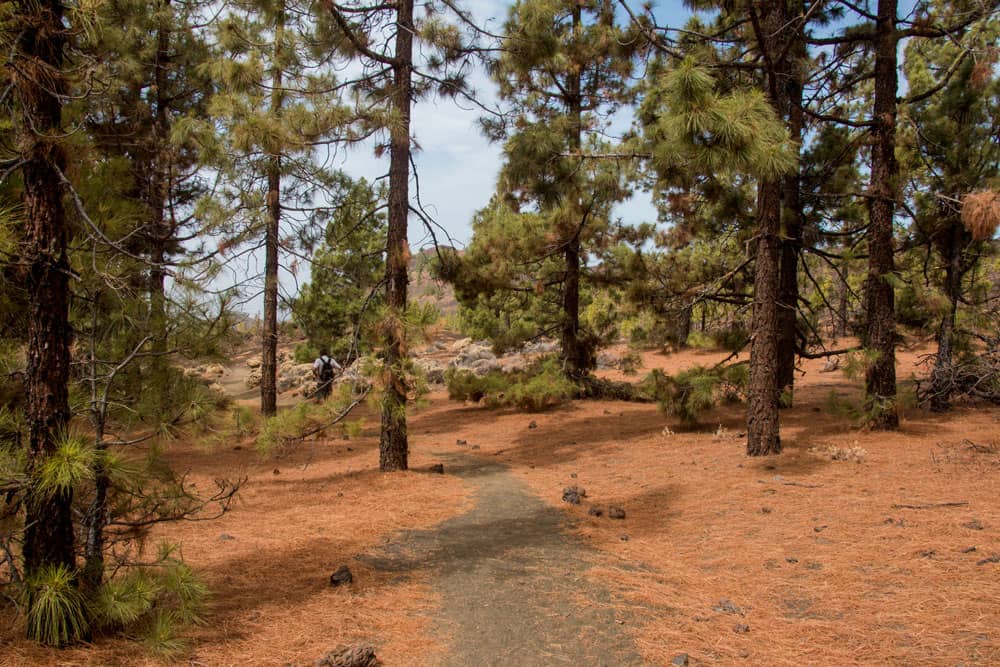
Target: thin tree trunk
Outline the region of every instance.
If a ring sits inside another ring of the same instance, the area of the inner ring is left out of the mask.
[[[849,261],[845,256],[840,262],[840,271],[835,273],[835,279],[838,284],[838,297],[837,312],[833,314],[835,319],[834,326],[834,336],[840,338],[844,337],[848,334],[849,311],[849,294],[850,290],[847,280],[848,274],[850,268]],[[842,246],[841,253],[845,255],[850,245],[845,241]],[[842,225],[842,230],[846,231],[848,224],[845,220]]]
[[[889,278],[894,269],[893,219],[898,170],[895,155],[895,135],[897,108],[897,56],[898,36],[896,28],[897,0],[879,0],[875,42],[874,107],[871,150],[872,156],[869,208],[869,260],[866,284],[866,347],[873,355],[866,372],[866,391],[870,428],[889,431],[898,427],[896,398],[895,342],[896,337],[894,291]]]
[[[81,577],[81,583],[84,589],[91,592],[96,591],[102,583],[105,566],[104,552],[105,548],[105,531],[108,513],[107,496],[110,485],[110,480],[105,463],[107,447],[104,437],[104,415],[96,415],[95,420],[95,451],[98,458],[94,470],[94,496],[83,519],[85,534],[84,556],[85,561]]]
[[[747,454],[753,456],[777,454],[781,452],[779,428],[779,401],[781,388],[778,382],[778,300],[780,284],[779,267],[781,244],[780,233],[781,183],[769,180],[761,183],[758,189],[758,235],[755,262],[754,301],[752,320],[748,411]]]
[[[407,226],[409,211],[409,164],[411,148],[410,132],[412,81],[413,37],[414,31],[413,17],[414,5],[413,0],[400,0],[397,6],[397,24],[393,71],[392,107],[398,116],[391,130],[387,243],[386,294],[389,322],[385,352],[386,382],[382,403],[380,450],[380,471],[406,470],[408,466],[408,445],[406,411],[407,400],[404,369],[407,355],[403,322],[407,306],[408,272],[409,253],[407,235]]]
[[[95,493],[82,522],[85,533],[84,556],[85,561],[81,576],[82,588],[92,594],[101,586],[104,572],[104,530],[107,520],[107,494],[110,484],[105,463],[106,445],[104,438],[106,423],[106,406],[98,389],[97,335],[98,329],[98,309],[94,307],[91,314],[89,354],[90,414],[92,425],[94,429],[96,460],[93,470]],[[96,305],[100,300],[99,290],[93,297],[92,301]]]
[[[940,324],[937,335],[937,351],[931,377],[931,395],[930,408],[936,412],[943,412],[949,410],[953,384],[954,343],[956,334],[956,322],[958,306],[961,294],[962,273],[962,249],[964,233],[962,225],[956,221],[952,221],[949,236],[943,249],[945,262],[945,277],[944,290],[949,302],[949,307]]]
[[[70,416],[67,390],[70,375],[69,266],[67,255],[67,233],[59,171],[65,169],[65,154],[56,137],[61,134],[61,98],[67,88],[62,75],[66,29],[63,22],[64,6],[57,0],[22,0],[16,7],[23,24],[19,40],[20,62],[15,92],[25,115],[20,135],[24,191],[23,200],[27,239],[24,248],[29,299],[25,418],[28,432],[28,472],[30,480],[56,449],[56,439],[65,432]],[[47,565],[75,566],[74,533],[71,510],[72,490],[42,495],[33,484],[25,500],[24,569],[28,578]]]
[[[151,387],[161,395],[161,409],[168,401],[167,372],[167,322],[164,266],[168,255],[167,246],[174,234],[168,223],[166,211],[170,187],[168,174],[170,121],[167,111],[168,81],[168,69],[170,38],[169,27],[162,22],[157,28],[157,46],[154,61],[155,100],[156,104],[153,131],[153,150],[152,181],[148,195],[152,218],[152,232],[149,236],[151,265],[149,277],[150,305],[149,322],[152,333],[151,350],[154,354],[150,361],[151,371]],[[163,7],[170,6],[166,0]]]
[[[265,227],[265,264],[261,367],[261,413],[265,416],[273,416],[276,412],[277,377],[277,337],[278,249],[278,242],[281,214],[281,157],[276,149],[271,156],[268,171],[267,217]],[[283,28],[283,10],[279,10],[275,31],[274,68],[272,79],[271,114],[280,115],[283,102],[282,92],[281,43]]]

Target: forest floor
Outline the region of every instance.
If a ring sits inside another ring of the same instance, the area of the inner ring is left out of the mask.
[[[170,450],[175,464],[203,489],[217,477],[249,476],[237,506],[220,520],[163,527],[155,537],[181,542],[185,559],[202,574],[214,593],[208,624],[190,632],[187,652],[160,660],[128,642],[103,640],[94,646],[50,652],[14,639],[0,628],[0,665],[309,665],[335,646],[369,642],[385,665],[665,665],[685,653],[692,664],[859,665],[1000,665],[1000,408],[960,408],[945,416],[907,408],[898,433],[859,431],[838,405],[860,399],[860,383],[838,371],[821,374],[822,361],[806,361],[797,382],[795,406],[782,412],[783,455],[753,460],[744,456],[744,407],[723,406],[686,432],[653,405],[581,400],[538,415],[450,402],[442,390],[410,418],[411,472],[378,474],[377,420],[355,439],[330,434],[264,461],[249,443],[232,442],[209,449],[182,443]],[[658,367],[670,372],[723,359],[722,353],[687,351],[676,354],[644,353],[642,374]],[[899,352],[899,377],[911,378],[923,347]],[[346,563],[355,582],[333,589],[328,575]],[[586,489],[579,506],[562,501],[568,485]],[[623,508],[625,519],[610,519],[609,507]]]

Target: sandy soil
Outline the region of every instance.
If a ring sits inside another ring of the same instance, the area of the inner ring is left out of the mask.
[[[703,427],[684,433],[652,405],[581,401],[535,416],[453,403],[440,391],[410,421],[413,473],[379,475],[374,431],[349,441],[321,438],[276,461],[260,461],[240,443],[209,452],[182,445],[172,455],[199,485],[243,469],[251,476],[238,508],[218,522],[173,526],[161,536],[182,541],[186,559],[204,573],[216,596],[210,624],[193,632],[190,651],[166,664],[215,665],[307,665],[337,644],[372,642],[386,665],[475,664],[549,665],[576,650],[576,664],[627,664],[637,650],[643,664],[664,664],[684,652],[693,664],[1000,665],[1000,561],[1000,504],[995,493],[1000,472],[1000,408],[961,409],[944,417],[909,408],[898,433],[868,433],[827,409],[831,391],[848,400],[860,396],[858,384],[816,362],[805,362],[794,407],[783,412],[785,454],[760,461],[743,456],[743,408],[728,406],[705,418]],[[104,641],[92,648],[53,652],[13,641],[0,632],[0,664],[138,664],[157,661],[123,642]],[[669,371],[723,358],[715,353],[687,352],[673,355],[645,353],[643,373],[658,366]],[[328,574],[345,562],[354,570],[357,582],[346,589],[328,587]],[[560,501],[567,485],[584,486],[588,495],[579,507]],[[589,516],[591,505],[622,507],[625,520]],[[900,378],[910,377],[921,349],[900,354]],[[831,447],[860,454],[848,461],[831,460]],[[446,463],[444,476],[418,471],[439,460]]]

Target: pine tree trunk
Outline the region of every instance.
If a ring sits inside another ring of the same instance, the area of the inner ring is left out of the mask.
[[[962,250],[964,231],[960,223],[954,221],[950,223],[949,237],[943,250],[945,262],[945,277],[944,290],[949,302],[949,307],[940,324],[937,335],[937,351],[931,377],[931,395],[930,408],[936,412],[944,412],[950,409],[953,376],[954,346],[958,305],[961,295],[962,269]]]
[[[579,336],[579,296],[580,274],[580,253],[578,236],[566,243],[564,251],[565,274],[563,300],[563,321],[561,334],[563,355],[567,375],[572,379],[577,380],[587,372],[586,353],[581,344]]]
[[[61,100],[66,88],[62,75],[66,29],[63,23],[64,6],[57,0],[21,0],[16,8],[23,25],[18,44],[20,60],[15,93],[25,116],[18,143],[23,161],[23,200],[26,235],[23,258],[27,267],[27,289],[29,298],[25,417],[28,433],[27,469],[30,480],[56,449],[56,438],[66,429],[70,416],[67,390],[70,375],[69,268],[67,256],[67,232],[59,171],[65,169],[65,155],[56,137],[61,134]],[[33,484],[25,498],[24,571],[28,578],[47,565],[75,566],[71,491],[42,495]]]
[[[798,266],[802,243],[802,206],[800,193],[801,171],[797,166],[795,171],[785,176],[782,182],[783,200],[783,214],[782,223],[784,234],[781,250],[779,316],[779,387],[790,395],[794,384],[795,362],[799,333],[797,316],[799,299]],[[781,60],[784,84],[781,90],[790,137],[797,146],[801,145],[804,128],[804,113],[802,109],[803,87],[802,78],[806,56],[804,28],[799,19],[803,12],[802,3],[794,1],[782,4],[786,8],[783,24],[789,34],[790,46],[781,50],[788,55]]]
[[[108,516],[107,497],[110,486],[110,479],[104,462],[107,446],[104,440],[104,428],[103,417],[97,416],[95,426],[95,450],[99,458],[94,470],[94,496],[83,519],[83,526],[85,533],[84,557],[85,561],[81,576],[81,584],[84,589],[91,592],[96,591],[102,583],[105,566],[104,552],[105,548],[105,531]]]
[[[683,349],[688,347],[687,342],[692,330],[693,306],[688,304],[680,310],[676,315],[677,317],[675,333],[675,345],[677,349]]]
[[[781,201],[781,182],[768,180],[761,183],[758,189],[758,235],[755,262],[754,301],[753,307],[748,410],[747,454],[754,457],[781,453],[779,427],[779,401],[781,389],[778,374],[778,302],[780,285],[779,266],[781,248],[780,229]]]
[[[869,208],[869,260],[866,284],[866,347],[873,355],[866,372],[867,407],[870,428],[889,431],[898,427],[896,400],[895,344],[896,335],[894,293],[890,278],[894,268],[893,218],[898,174],[898,167],[895,157],[895,132],[897,108],[897,56],[898,36],[896,28],[897,0],[879,0],[875,42],[874,108],[871,151],[872,157]]]
[[[268,192],[267,199],[268,213],[265,228],[265,263],[261,367],[261,413],[265,416],[271,416],[276,413],[277,333],[278,248],[278,234],[281,211],[280,198],[280,158],[274,157],[268,175]]]
[[[170,121],[167,111],[168,66],[170,38],[169,28],[161,23],[157,31],[157,47],[154,61],[155,101],[155,112],[153,134],[154,143],[153,150],[152,181],[148,195],[152,215],[149,256],[152,263],[150,270],[148,288],[150,293],[149,322],[152,335],[151,350],[154,354],[150,361],[151,373],[151,386],[162,398],[160,402],[162,408],[168,401],[168,389],[166,381],[168,372],[166,353],[167,349],[167,323],[165,281],[165,265],[168,253],[167,246],[173,234],[166,216],[170,187],[168,174]]]
[[[271,156],[267,175],[268,187],[264,245],[265,253],[261,365],[261,413],[265,416],[273,416],[276,412],[277,378],[277,337],[278,246],[281,212],[281,157],[276,151]],[[271,114],[280,115],[283,102],[281,58],[280,48],[283,28],[283,18],[280,10],[275,30],[274,67],[272,78]]]
[[[408,270],[409,253],[407,235],[409,208],[408,182],[411,145],[410,133],[413,44],[413,0],[400,0],[397,5],[397,26],[393,71],[392,106],[398,117],[391,130],[387,243],[386,290],[389,324],[386,328],[387,340],[385,351],[386,381],[382,403],[380,449],[380,471],[406,470],[408,466],[408,447],[406,409],[407,400],[403,365],[407,359],[403,322],[407,306]]]
[[[573,191],[572,198],[573,212],[571,228],[565,230],[569,237],[565,240],[563,253],[565,276],[563,283],[563,319],[561,331],[561,341],[565,371],[570,380],[579,380],[590,371],[590,354],[580,337],[579,305],[580,301],[581,249],[580,236],[585,223],[581,199],[582,195],[573,184],[569,184]],[[567,110],[571,121],[568,139],[568,146],[571,153],[579,153],[582,145],[583,121],[581,86],[581,76],[578,71],[570,76],[567,86]],[[582,23],[582,12],[579,3],[573,6],[573,25],[575,31]]]
[[[790,317],[793,333],[795,309],[782,301],[783,276],[781,227],[782,219],[782,196],[786,189],[784,178],[761,181],[758,187],[757,206],[758,228],[755,262],[754,297],[752,320],[748,411],[747,454],[754,457],[781,453],[779,408],[782,386],[782,358],[781,354],[783,309],[791,311],[783,316]],[[758,48],[770,64],[767,76],[769,102],[779,117],[787,117],[788,97],[786,88],[788,75],[787,54],[788,31],[790,27],[786,0],[772,0],[750,8],[751,13],[759,11],[762,31],[757,34]],[[790,367],[794,371],[794,355]]]

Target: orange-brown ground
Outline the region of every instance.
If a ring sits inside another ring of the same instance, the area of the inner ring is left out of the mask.
[[[452,403],[440,392],[411,420],[412,464],[418,468],[435,461],[430,452],[456,450],[506,463],[542,499],[565,510],[568,524],[601,553],[588,577],[614,589],[616,604],[632,612],[625,626],[648,664],[667,664],[676,653],[689,653],[693,664],[1000,665],[1000,563],[981,562],[1000,552],[1000,505],[996,493],[1000,467],[1000,408],[960,409],[945,416],[907,409],[899,433],[863,432],[826,409],[830,391],[855,399],[860,389],[840,372],[821,374],[822,361],[805,362],[794,408],[783,412],[783,455],[750,461],[743,454],[741,406],[728,406],[705,418],[703,429],[685,432],[651,405],[587,401],[533,416]],[[308,664],[337,644],[372,640],[386,665],[437,664],[451,639],[435,631],[436,593],[419,575],[396,580],[351,559],[404,529],[426,527],[465,512],[473,501],[460,478],[416,472],[384,476],[377,473],[377,443],[371,435],[349,441],[334,439],[312,443],[278,461],[259,462],[248,450],[179,448],[175,459],[200,485],[245,466],[251,476],[238,508],[219,521],[171,527],[163,535],[183,542],[185,558],[204,574],[216,593],[211,623],[193,633],[191,649],[178,663],[198,665],[253,665]],[[117,641],[58,653],[16,642],[0,643],[0,664],[134,664],[153,660]],[[646,368],[676,369],[721,359],[723,355],[687,351],[676,355],[644,354]],[[325,577],[342,562],[352,565],[358,580],[349,590],[328,588]],[[620,505],[628,514],[622,522],[587,515],[589,504]],[[564,485],[585,486],[588,498],[578,507],[559,502]],[[828,447],[864,449],[860,461],[831,461]],[[910,377],[917,353],[900,353],[900,377]],[[743,613],[716,610],[727,599]],[[222,532],[237,539],[220,542]]]

